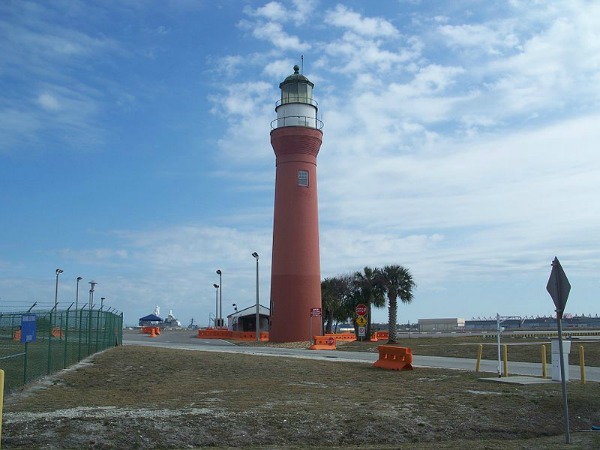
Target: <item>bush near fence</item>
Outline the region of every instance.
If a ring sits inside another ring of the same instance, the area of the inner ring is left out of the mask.
[[[110,312],[85,309],[75,310],[64,310],[0,313],[0,369],[5,370],[5,390],[9,392],[41,377],[56,372],[82,360],[88,356],[108,348],[122,344],[122,333],[123,315]],[[36,314],[36,342],[23,343],[21,341],[21,318],[23,314]]]

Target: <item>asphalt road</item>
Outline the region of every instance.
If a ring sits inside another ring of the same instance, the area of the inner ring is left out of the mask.
[[[217,352],[237,353],[262,356],[274,356],[332,361],[374,363],[378,358],[378,354],[366,352],[354,352],[300,349],[260,346],[238,346],[227,341],[216,339],[198,339],[194,331],[185,330],[179,331],[165,331],[159,336],[152,338],[139,332],[139,330],[123,330],[123,345],[140,345],[175,349]],[[443,368],[461,370],[474,371],[476,366],[476,359],[439,357],[429,356],[413,355],[413,367]],[[516,375],[541,377],[542,373],[541,364],[535,363],[514,362],[508,361],[508,376]],[[498,373],[498,362],[494,360],[482,360],[480,368],[481,373]],[[585,376],[587,381],[600,382],[600,367],[586,367]],[[571,381],[580,380],[580,367],[571,365],[569,369],[569,377]],[[552,376],[552,366],[549,362],[547,367],[548,375]]]

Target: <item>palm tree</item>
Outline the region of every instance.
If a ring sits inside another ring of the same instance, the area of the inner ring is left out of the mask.
[[[414,297],[412,292],[416,285],[409,270],[399,265],[388,265],[379,271],[379,276],[383,285],[389,301],[389,315],[388,320],[389,338],[388,343],[396,343],[397,304],[397,299],[399,296],[403,303],[410,303]]]
[[[385,306],[385,292],[379,276],[379,270],[366,266],[362,272],[356,272],[354,276],[354,283],[356,288],[355,295],[355,306],[360,303],[366,304],[368,308],[368,319],[366,332],[366,336],[370,338],[371,330],[372,316],[371,311],[372,307],[376,307],[380,308]]]

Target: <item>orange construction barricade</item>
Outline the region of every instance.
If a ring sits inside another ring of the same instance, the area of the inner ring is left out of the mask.
[[[400,347],[388,345],[378,346],[379,358],[373,365],[375,367],[391,370],[413,370],[412,364],[412,353],[410,348]]]

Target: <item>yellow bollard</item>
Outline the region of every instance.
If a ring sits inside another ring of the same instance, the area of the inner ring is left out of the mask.
[[[477,355],[476,370],[477,373],[480,372],[480,368],[481,360],[482,356],[483,346],[482,344],[479,344],[478,353]]]
[[[585,376],[585,366],[584,349],[583,345],[581,345],[579,351],[580,349],[580,366],[581,380],[581,384],[585,384],[586,383]]]
[[[547,378],[547,364],[546,355],[547,357],[546,351],[546,347],[545,345],[541,345],[541,351],[542,371],[542,378]]]
[[[3,402],[4,388],[4,383],[5,375],[4,370],[0,369],[0,449],[1,449],[2,427]]]
[[[503,344],[503,376],[506,377],[508,376],[507,355],[507,344]]]

